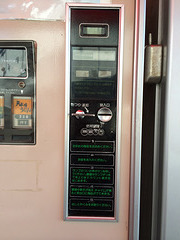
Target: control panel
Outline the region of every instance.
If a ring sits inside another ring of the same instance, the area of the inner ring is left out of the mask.
[[[35,41],[0,41],[0,144],[35,144],[35,96],[36,87],[35,80]]]
[[[68,130],[68,146],[65,150],[66,151],[67,167],[66,206],[65,219],[69,219],[112,220],[116,220],[116,210],[117,206],[116,202],[117,188],[116,184],[117,176],[117,138],[117,117],[119,119],[118,104],[119,61],[120,41],[121,9],[117,7],[112,8],[104,7],[87,8],[81,7],[70,7],[69,35],[68,49],[69,58],[67,63],[69,74],[68,72],[67,86],[68,120],[67,126]]]

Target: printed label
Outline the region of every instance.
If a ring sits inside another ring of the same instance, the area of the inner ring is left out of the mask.
[[[32,120],[33,106],[33,102],[32,97],[24,97],[16,96],[14,97],[13,98],[12,106],[13,124],[13,128],[32,128]]]

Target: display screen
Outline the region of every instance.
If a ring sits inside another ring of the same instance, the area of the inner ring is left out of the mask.
[[[27,77],[27,53],[25,48],[2,48],[1,46],[0,51],[0,77],[19,78],[23,78]]]
[[[108,24],[87,24],[83,23],[85,24],[80,24],[80,37],[108,37],[109,35],[109,28]]]

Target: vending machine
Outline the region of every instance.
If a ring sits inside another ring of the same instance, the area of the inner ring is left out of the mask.
[[[0,15],[0,151],[0,223],[2,229],[0,238],[8,240],[85,240],[109,239],[118,240],[139,240],[140,180],[141,136],[144,57],[145,1],[141,0],[136,1],[132,0],[92,1],[88,3],[81,2],[77,3],[56,3],[50,0],[42,4],[34,2],[28,3],[22,1],[22,5],[7,5],[8,11],[17,10],[14,14],[15,18],[4,13],[6,17]],[[64,12],[60,17],[59,12]]]

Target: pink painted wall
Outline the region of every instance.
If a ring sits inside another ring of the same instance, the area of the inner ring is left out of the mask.
[[[107,240],[111,239],[116,240],[128,240],[128,234],[129,188],[130,142],[131,122],[132,77],[133,35],[133,18],[134,10],[132,1],[125,1],[126,5],[125,10],[125,28],[123,94],[121,150],[120,173],[120,183],[119,222],[115,223],[91,222],[67,222],[63,221],[64,188],[64,112],[65,58],[65,23],[61,21],[44,21],[0,20],[0,39],[14,40],[18,39],[27,40],[35,40],[37,43],[37,142],[36,146],[0,146],[0,240],[7,240]],[[120,1],[113,1],[117,4]]]

